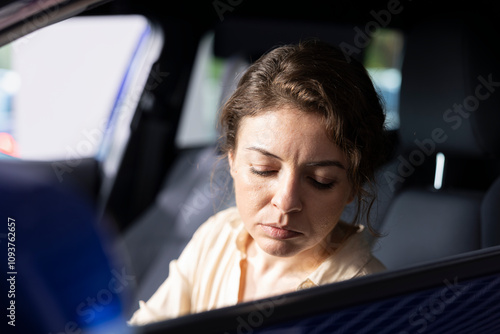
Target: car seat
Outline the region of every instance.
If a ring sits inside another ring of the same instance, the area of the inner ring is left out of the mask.
[[[449,19],[447,23],[426,22],[414,27],[408,37],[402,71],[402,81],[400,101],[400,154],[395,157],[396,169],[382,171],[383,176],[394,193],[394,197],[381,224],[382,237],[374,245],[373,252],[390,270],[494,245],[500,243],[498,220],[488,213],[499,204],[498,190],[491,189],[489,195],[485,197],[489,187],[499,174],[500,132],[498,128],[500,117],[500,92],[496,91],[500,85],[500,73],[498,69],[498,58],[476,31],[480,26],[472,16],[465,19],[457,17]]]

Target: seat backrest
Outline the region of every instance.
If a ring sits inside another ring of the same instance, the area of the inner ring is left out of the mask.
[[[185,150],[179,154],[153,206],[148,209],[125,234],[123,239],[124,245],[127,250],[131,267],[135,274],[138,286],[137,298],[147,300],[168,275],[170,261],[178,257],[198,227],[211,216],[221,210],[233,205],[231,177],[224,160],[219,160],[215,146]]]
[[[500,92],[496,92],[500,75],[494,54],[474,31],[474,26],[468,19],[454,18],[445,23],[426,22],[416,26],[408,37],[402,71],[402,81],[400,103],[400,123],[401,153],[395,159],[397,169],[384,172],[385,179],[392,186],[395,196],[382,223],[381,231],[385,236],[376,241],[373,252],[390,269],[402,267],[476,249],[499,243],[499,238],[489,239],[483,231],[498,231],[498,222],[481,220],[481,204],[488,187],[499,174],[500,132],[496,129],[500,123]]]

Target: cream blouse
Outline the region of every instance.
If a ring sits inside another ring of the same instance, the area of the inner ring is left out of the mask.
[[[139,301],[139,308],[128,322],[133,325],[139,325],[163,320],[189,314],[237,304],[240,296],[240,286],[246,266],[246,247],[249,236],[244,227],[236,207],[232,207],[216,214],[199,227],[178,259],[171,261],[169,268],[169,276],[147,302]],[[381,271],[385,268],[371,253],[362,225],[355,234],[350,236],[333,252],[298,286],[297,290],[345,280]]]

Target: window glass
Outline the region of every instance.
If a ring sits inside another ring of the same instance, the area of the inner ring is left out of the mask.
[[[183,109],[176,141],[177,147],[182,148],[214,144],[218,137],[216,126],[218,112],[225,101],[231,94],[235,90],[237,82],[241,74],[245,71],[249,64],[246,60],[240,57],[228,58],[220,58],[213,55],[213,33],[209,33],[202,40],[199,46],[186,98],[186,102]]]
[[[142,34],[149,22],[142,16],[100,16],[98,17],[76,17],[50,26],[19,39],[0,49],[0,152],[29,160],[73,160],[94,156],[98,151],[110,113],[114,105],[120,86],[129,66],[130,61]]]
[[[388,129],[394,130],[399,128],[399,97],[401,82],[401,69],[403,54],[403,35],[399,31],[390,29],[379,29],[373,34],[371,43],[367,49],[364,64],[371,76],[376,87],[384,101],[386,113],[386,125]]]

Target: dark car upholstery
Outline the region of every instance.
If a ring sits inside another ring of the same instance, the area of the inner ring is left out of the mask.
[[[202,148],[195,148],[183,151],[177,159],[155,202],[125,234],[124,242],[125,248],[129,250],[129,259],[138,283],[138,299],[148,299],[168,275],[168,268],[170,261],[178,257],[198,227],[211,216],[215,213],[234,204],[231,194],[232,185],[227,168],[222,161],[218,160],[215,145]]]
[[[408,37],[402,74],[400,117],[401,154],[396,157],[398,166],[396,171],[385,171],[389,183],[400,187],[382,224],[382,231],[386,236],[378,240],[374,248],[375,254],[390,268],[397,268],[498,244],[500,240],[498,220],[483,212],[494,208],[493,202],[500,203],[498,192],[492,189],[488,197],[484,197],[488,187],[498,175],[498,159],[500,152],[500,111],[500,92],[495,92],[500,84],[497,59],[487,45],[473,30],[475,26],[469,19],[452,18],[447,22],[436,23],[426,22],[416,27]],[[432,186],[437,152],[443,153],[446,161],[442,188],[437,189]]]

